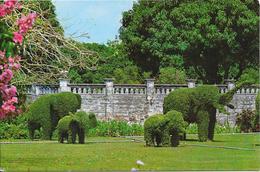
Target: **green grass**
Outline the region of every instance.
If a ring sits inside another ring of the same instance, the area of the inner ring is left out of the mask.
[[[260,165],[259,161],[260,155],[260,146],[255,146],[255,144],[260,144],[259,134],[249,134],[245,135],[239,134],[233,135],[216,135],[214,142],[199,142],[195,140],[182,142],[180,146],[176,148],[164,147],[145,147],[143,143],[128,142],[96,143],[91,142],[83,145],[75,144],[76,145],[64,144],[60,144],[55,142],[32,144],[1,144],[1,166],[7,171],[17,171],[21,170],[25,171],[46,170],[89,170],[93,171],[108,170],[123,170],[130,171],[133,167],[137,168],[135,164],[136,160],[141,160],[146,164],[140,169],[145,170],[260,170]],[[200,147],[195,145],[224,146],[245,148],[256,149],[251,151],[245,150],[238,150],[209,147]],[[123,138],[110,138],[100,137],[98,138],[90,138],[89,141],[117,141],[128,140]],[[196,135],[188,135],[191,139],[196,138]]]

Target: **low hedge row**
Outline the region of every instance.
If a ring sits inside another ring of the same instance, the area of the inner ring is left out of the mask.
[[[144,130],[142,125],[138,124],[129,124],[125,121],[112,120],[110,121],[98,121],[97,126],[96,128],[92,129],[89,130],[89,136],[109,136],[113,137],[120,136],[140,136],[144,134]]]

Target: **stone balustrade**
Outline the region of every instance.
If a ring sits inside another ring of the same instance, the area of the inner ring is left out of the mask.
[[[119,116],[123,116],[126,120],[135,119],[140,121],[150,115],[163,112],[163,100],[166,95],[175,90],[181,88],[192,88],[196,87],[195,80],[187,80],[187,84],[155,84],[154,79],[147,79],[145,84],[114,84],[112,79],[105,79],[105,84],[70,84],[69,80],[61,79],[59,84],[49,85],[39,85],[37,84],[24,86],[25,89],[29,97],[33,100],[39,96],[46,94],[49,94],[67,91],[80,94],[82,98],[82,109],[86,111],[91,111],[99,115],[99,118]],[[234,123],[235,115],[245,109],[255,109],[255,97],[259,90],[259,85],[254,85],[249,87],[238,90],[234,96],[232,102],[235,106],[235,110],[228,110],[231,114],[228,118],[223,114],[219,114],[219,121],[223,122],[226,120],[231,120],[231,123]],[[219,93],[225,93],[235,87],[234,81],[227,79],[225,84],[216,85],[219,89]]]

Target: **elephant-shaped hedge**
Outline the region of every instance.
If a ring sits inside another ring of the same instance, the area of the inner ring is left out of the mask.
[[[78,135],[79,142],[80,144],[84,144],[85,140],[85,137],[88,132],[89,129],[91,128],[95,128],[97,124],[97,121],[94,113],[87,113],[83,111],[79,111],[74,114],[71,114],[67,116],[65,116],[61,119],[59,121],[57,126],[58,134],[58,141],[61,143],[65,142],[64,141],[64,139],[66,139],[68,143],[73,143],[73,145],[76,141],[76,136]]]
[[[198,127],[198,136],[200,141],[207,141],[207,139],[213,140],[214,136],[214,131],[216,120],[216,108],[222,113],[228,114],[223,106],[227,106],[233,108],[232,104],[229,104],[232,99],[233,95],[237,92],[237,90],[246,85],[248,85],[251,83],[245,82],[240,84],[236,87],[224,94],[220,94],[218,87],[211,85],[205,85],[199,86],[195,88],[181,88],[176,90],[172,92],[167,96],[165,97],[163,105],[163,112],[166,113],[169,111],[174,110],[181,112],[185,121],[189,123],[197,123]]]
[[[147,119],[146,120],[144,124],[144,138],[147,146],[173,146],[175,147],[179,145],[180,133],[184,133],[187,123],[184,121],[183,116],[180,112],[174,110],[168,112],[164,115],[165,114],[158,114],[151,116]]]
[[[75,112],[81,107],[81,99],[80,95],[68,92],[65,92],[61,93],[45,95],[44,95],[35,100],[29,107],[29,109],[25,114],[27,118],[28,121],[29,135],[32,140],[34,137],[35,130],[42,128],[43,132],[42,140],[43,139],[47,139],[45,140],[51,139],[53,132],[55,129],[59,120],[60,119],[65,115],[66,115],[70,112],[74,113]]]

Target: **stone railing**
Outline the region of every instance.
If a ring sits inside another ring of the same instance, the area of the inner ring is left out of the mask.
[[[113,94],[146,94],[146,85],[142,84],[131,84],[133,85],[125,84],[115,84],[113,88]]]
[[[83,94],[106,94],[106,85],[104,84],[68,84],[68,87],[70,87],[70,91],[74,93]]]
[[[168,94],[173,91],[179,88],[185,88],[189,86],[186,84],[155,84],[155,93],[158,94]]]
[[[86,111],[91,111],[97,114],[102,118],[104,117],[123,116],[127,120],[131,119],[142,120],[147,116],[158,113],[162,113],[163,109],[163,101],[165,96],[176,89],[183,88],[192,88],[196,87],[195,80],[187,80],[187,84],[155,84],[154,79],[147,79],[145,84],[114,84],[112,79],[105,79],[104,84],[73,84],[69,83],[69,80],[61,79],[59,84],[49,85],[41,85],[37,84],[24,86],[28,95],[32,101],[41,95],[62,92],[73,92],[81,95],[82,99],[82,109]],[[219,114],[219,119],[224,120],[231,120],[234,124],[235,115],[240,112],[245,108],[254,109],[255,98],[257,93],[259,90],[259,85],[254,85],[249,87],[240,89],[233,97],[232,103],[235,105],[235,110],[229,110],[231,115],[227,118],[225,114]],[[219,89],[219,93],[225,93],[235,87],[234,81],[230,80],[226,80],[225,84],[216,85]]]

